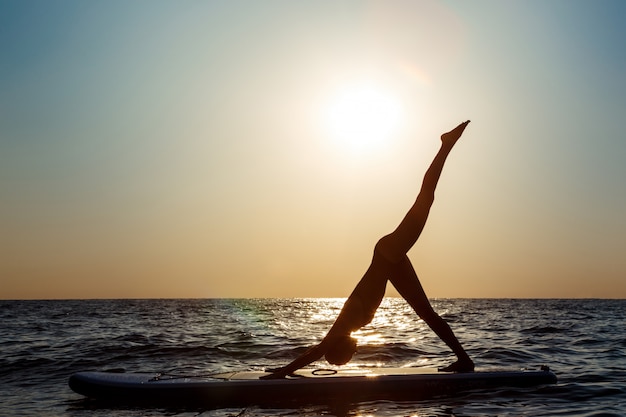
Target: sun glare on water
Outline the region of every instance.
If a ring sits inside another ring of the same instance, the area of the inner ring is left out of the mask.
[[[325,127],[335,143],[353,153],[365,153],[375,151],[385,145],[399,129],[403,121],[403,109],[399,100],[391,92],[372,84],[373,85],[355,85],[344,88],[336,93],[331,99],[325,115]]]

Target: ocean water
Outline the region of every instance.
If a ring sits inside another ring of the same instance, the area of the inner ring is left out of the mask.
[[[340,405],[316,405],[279,409],[253,407],[205,410],[149,408],[98,405],[72,392],[66,383],[70,375],[77,371],[122,369],[128,372],[150,371],[198,374],[247,369],[255,370],[284,365],[322,337],[331,325],[343,303],[342,299],[209,299],[205,300],[87,300],[65,301],[0,301],[0,416],[316,416],[326,415],[351,416],[626,416],[626,300],[432,300],[433,306],[448,322],[480,368],[533,369],[546,364],[558,375],[559,384],[541,387],[470,392],[460,396],[418,401],[375,401]],[[349,366],[438,367],[454,360],[449,351],[401,299],[386,298],[372,323],[356,334],[361,346]],[[318,362],[317,367],[329,368],[328,364]]]

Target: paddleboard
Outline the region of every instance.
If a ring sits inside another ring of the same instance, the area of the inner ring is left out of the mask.
[[[285,379],[259,379],[269,373],[251,371],[204,375],[181,375],[153,373],[97,372],[80,372],[70,376],[69,385],[73,391],[90,398],[121,403],[131,403],[152,406],[166,406],[235,407],[253,405],[282,405],[311,403],[352,402],[388,399],[419,400],[444,395],[452,395],[475,389],[485,390],[506,387],[528,387],[556,383],[557,377],[546,366],[538,370],[484,370],[468,373],[448,373],[429,368],[368,368],[333,370],[329,369],[304,369]]]

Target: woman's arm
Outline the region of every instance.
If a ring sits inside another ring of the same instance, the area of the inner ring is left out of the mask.
[[[287,365],[272,372],[271,374],[261,377],[261,379],[274,379],[283,378],[301,368],[319,359],[326,354],[330,346],[335,343],[338,337],[349,336],[352,330],[356,330],[357,326],[353,326],[354,318],[354,307],[345,308],[354,304],[353,299],[354,299],[352,294],[346,302],[335,322],[323,340],[317,345],[310,348],[296,359]],[[362,307],[361,304],[356,304],[361,310],[358,310],[361,315]]]
[[[321,343],[310,348],[300,356],[289,364],[275,371],[271,374],[261,377],[261,379],[274,379],[283,378],[301,368],[321,358],[326,353],[326,345],[324,339]]]

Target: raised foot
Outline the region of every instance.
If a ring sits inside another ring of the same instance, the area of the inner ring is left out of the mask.
[[[467,126],[470,122],[470,120],[468,120],[456,126],[457,127],[450,131],[441,135],[442,142],[448,144],[453,145],[461,136],[463,132]]]
[[[474,363],[470,360],[468,361],[457,361],[446,367],[437,369],[441,372],[457,372],[461,373],[472,372],[474,371]]]

